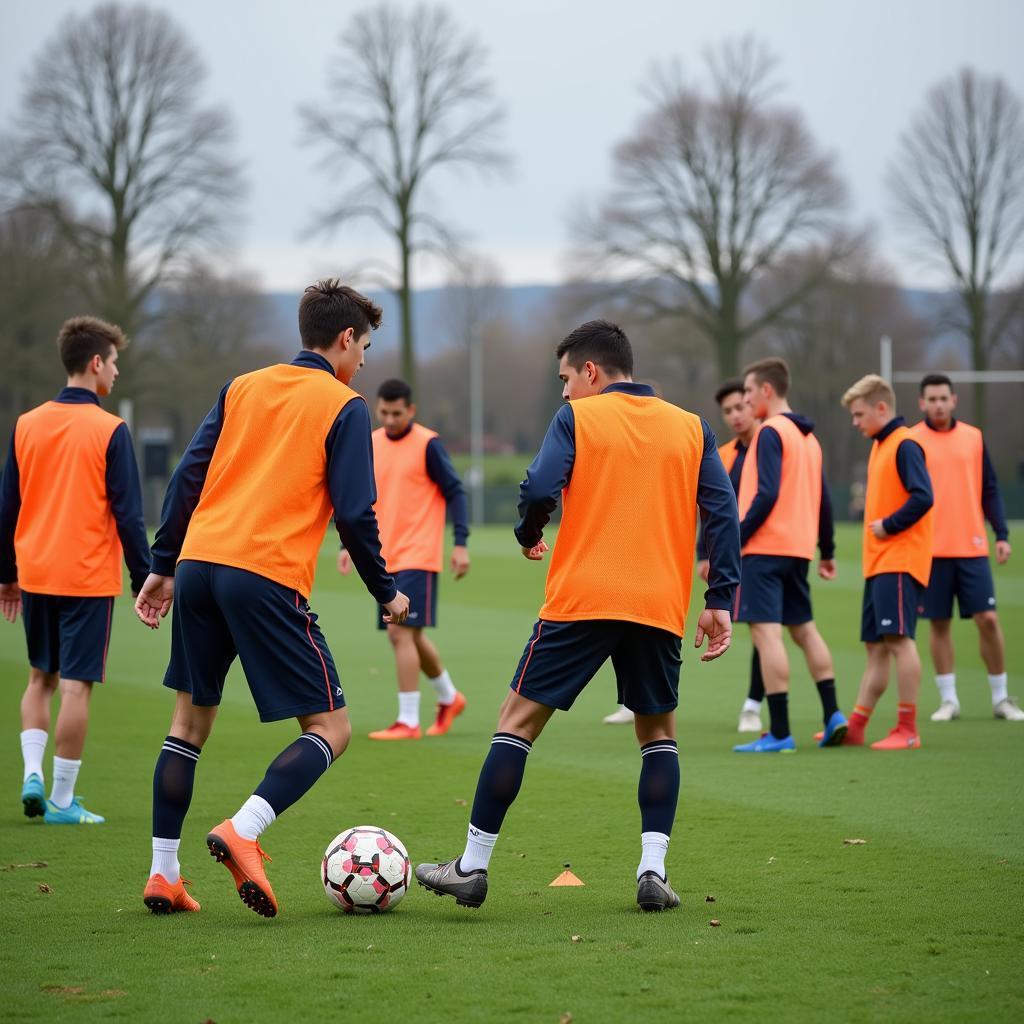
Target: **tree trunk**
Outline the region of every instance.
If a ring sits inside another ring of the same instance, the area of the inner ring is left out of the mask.
[[[400,240],[401,270],[401,279],[399,293],[401,316],[401,356],[400,365],[402,378],[409,384],[415,397],[416,390],[412,308],[413,294],[411,276],[411,252],[408,238],[404,235]]]
[[[965,296],[968,309],[971,358],[971,369],[976,372],[982,372],[988,369],[988,355],[986,345],[986,296],[979,292],[971,292]],[[985,431],[987,415],[987,388],[983,382],[974,381],[972,385],[972,412],[974,423],[980,430]]]
[[[739,373],[739,351],[742,340],[740,327],[738,321],[738,298],[735,288],[729,281],[718,283],[719,291],[719,312],[716,342],[720,378],[721,382],[734,377]]]

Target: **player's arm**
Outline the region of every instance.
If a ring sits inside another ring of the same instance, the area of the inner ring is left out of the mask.
[[[16,528],[21,506],[20,483],[20,473],[16,458],[14,431],[12,433],[8,454],[3,473],[0,477],[0,614],[10,622],[15,622],[20,606],[20,593],[17,582],[18,578],[14,540]]]
[[[725,653],[731,642],[731,608],[735,590],[740,578],[740,540],[736,494],[719,455],[714,434],[710,426],[703,419],[704,448],[698,475],[697,500],[709,561],[705,608],[699,617],[695,640],[695,647],[701,647],[706,636],[709,642],[708,649],[701,657],[701,661],[710,661]]]
[[[833,511],[829,487],[823,469],[822,471],[819,517],[818,545],[820,554],[819,575],[825,579],[831,579],[835,577],[835,535]]]
[[[150,551],[144,523],[141,484],[128,425],[121,422],[112,434],[106,453],[106,490],[129,572],[132,592],[137,595],[141,590],[150,571]]]
[[[160,522],[151,551],[152,559],[151,570],[153,574],[172,578],[191,518],[198,504],[212,458],[223,427],[226,397],[231,385],[230,381],[221,391],[217,402],[202,423],[188,445],[170,480],[163,504]]]
[[[782,444],[780,436],[774,427],[761,427],[757,442],[757,458],[758,488],[755,496],[740,526],[741,545],[746,545],[768,518],[778,499],[781,478],[782,460]]]
[[[542,543],[543,531],[557,505],[562,491],[570,483],[575,457],[575,421],[572,406],[566,403],[557,412],[550,425],[537,455],[529,467],[520,487],[519,518],[514,533],[524,553],[533,553]]]
[[[983,443],[982,458],[982,507],[985,517],[991,525],[995,534],[997,562],[1004,565],[1011,553],[1008,530],[1003,502],[996,474],[986,444]]]
[[[908,497],[902,506],[889,516],[881,520],[880,527],[887,537],[902,532],[916,524],[931,508],[934,500],[932,487],[923,450],[917,442],[912,440],[904,440],[899,445],[896,455],[897,471],[901,482],[908,493]]]
[[[467,496],[461,479],[454,467],[447,452],[439,438],[435,437],[428,444],[426,450],[426,472],[438,488],[445,500],[448,514],[452,521],[454,534],[454,549],[452,555],[452,569],[456,579],[462,578],[469,571],[470,561],[467,545],[469,533],[469,509]]]
[[[338,415],[325,441],[327,481],[334,512],[335,524],[341,543],[370,594],[383,606],[392,603],[398,594],[394,579],[388,574],[381,552],[378,524],[373,506],[377,499],[373,463],[370,417],[364,400],[356,398],[348,402]]]

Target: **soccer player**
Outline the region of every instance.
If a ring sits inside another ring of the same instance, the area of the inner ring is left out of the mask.
[[[919,407],[925,418],[910,430],[925,452],[935,499],[944,512],[935,518],[933,556],[930,579],[924,595],[922,616],[930,621],[930,647],[941,703],[930,719],[941,723],[959,718],[960,706],[956,688],[951,621],[955,595],[961,619],[973,618],[978,630],[981,656],[987,667],[994,718],[1024,722],[1024,712],[1008,694],[1004,641],[997,611],[985,524],[987,518],[995,533],[997,564],[1006,564],[1012,551],[998,481],[980,429],[956,419],[957,396],[949,376],[930,373],[920,382]]]
[[[433,687],[438,701],[435,720],[426,733],[430,736],[444,735],[467,705],[464,695],[457,691],[435,645],[428,638],[424,630],[436,626],[438,578],[442,565],[446,508],[455,527],[451,568],[456,581],[469,572],[468,534],[468,504],[462,482],[437,434],[416,422],[411,387],[401,379],[389,379],[378,388],[376,414],[382,426],[373,432],[374,469],[378,498],[375,509],[379,522],[383,557],[400,590],[410,598],[410,611],[404,626],[388,622],[381,607],[378,628],[385,629],[394,652],[399,693],[398,719],[389,727],[368,734],[374,740],[421,739],[419,674],[422,669]],[[351,570],[351,560],[344,549],[339,553],[338,568],[345,575]]]
[[[598,319],[581,325],[558,345],[559,373],[568,403],[558,411],[521,487],[520,518],[515,533],[525,558],[538,561],[548,549],[542,532],[561,495],[563,514],[548,573],[544,603],[499,714],[498,728],[478,780],[465,849],[460,858],[439,864],[420,864],[415,876],[428,890],[453,896],[461,906],[480,907],[487,895],[489,862],[505,815],[518,793],[531,747],[556,709],[567,710],[608,658],[612,659],[621,703],[633,711],[641,755],[639,791],[642,855],[637,874],[637,902],[645,912],[677,907],[680,900],[668,883],[665,860],[678,799],[679,769],[675,727],[681,645],[692,579],[698,505],[704,521],[711,563],[706,603],[696,626],[696,648],[710,640],[702,661],[714,660],[728,649],[731,633],[728,605],[738,577],[738,542],[735,497],[705,421],[656,397],[651,387],[633,382],[631,345],[619,326]]]
[[[824,727],[818,746],[839,746],[846,731],[847,720],[838,707],[832,657],[814,622],[807,573],[816,543],[820,551],[819,576],[828,581],[835,577],[833,522],[828,488],[823,474],[821,448],[813,433],[814,423],[791,409],[787,400],[791,376],[786,361],[772,356],[749,365],[744,372],[744,392],[753,416],[760,421],[742,470],[739,493],[742,578],[735,597],[736,621],[749,622],[752,640],[760,660],[770,717],[770,731],[751,743],[735,746],[736,753],[792,752],[796,749],[788,717],[789,664],[782,633],[784,625],[801,650],[821,699]]]
[[[142,496],[131,436],[125,422],[100,407],[99,398],[110,394],[118,375],[118,354],[128,341],[118,327],[87,315],[64,322],[56,343],[68,382],[55,398],[18,417],[0,486],[0,609],[11,623],[22,610],[30,665],[29,681],[21,702],[21,742],[24,766],[21,800],[27,817],[42,816],[46,824],[97,824],[106,819],[86,809],[75,791],[87,734],[93,684],[104,681],[114,598],[122,593],[121,552],[129,570],[133,595],[143,585],[149,570],[149,549],[142,516]],[[43,761],[51,719],[51,702],[59,688],[60,704],[55,727],[52,789],[45,799]]]
[[[875,750],[907,750],[921,746],[916,723],[916,710],[922,668],[914,639],[919,601],[928,581],[932,557],[932,489],[923,449],[895,411],[895,394],[883,377],[873,374],[863,377],[843,394],[842,403],[850,412],[853,426],[873,442],[869,459],[864,514],[863,551],[864,586],[861,635],[867,651],[867,663],[843,745],[863,745],[869,718],[889,683],[890,659],[895,663],[899,698],[897,726],[883,739],[870,745]]]
[[[261,916],[274,917],[279,907],[264,870],[259,836],[280,814],[305,794],[347,746],[351,730],[336,666],[309,604],[317,558],[333,510],[339,535],[369,591],[386,608],[389,621],[403,622],[409,605],[385,570],[373,508],[375,498],[369,414],[363,399],[348,386],[363,362],[371,331],[380,325],[381,309],[359,293],[331,278],[306,288],[298,309],[302,351],[292,360],[230,380],[188,446],[170,482],[152,552],[153,569],[136,602],[137,615],[153,629],[175,601],[170,661],[163,684],[177,692],[170,730],[156,763],[153,784],[153,860],[143,902],[155,913],[199,910],[199,905],[185,890],[178,859],[181,830],[191,799],[197,761],[214,722],[229,667],[238,655],[262,722],[295,718],[302,733],[270,764],[262,781],[235,815],[213,828],[205,839],[210,853],[230,870],[242,901]]]

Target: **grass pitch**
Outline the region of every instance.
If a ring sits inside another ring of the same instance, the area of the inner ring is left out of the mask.
[[[341,671],[354,726],[354,741],[340,762],[264,836],[282,914],[266,921],[246,910],[202,843],[207,829],[236,810],[295,731],[293,723],[260,726],[240,674],[233,673],[213,736],[202,756],[180,855],[202,913],[153,918],[140,902],[149,864],[151,771],[170,717],[171,696],[161,685],[170,629],[152,635],[133,620],[127,599],[118,602],[107,684],[96,692],[80,790],[109,823],[93,828],[53,828],[21,816],[18,706],[25,673],[22,631],[0,623],[6,735],[0,758],[7,797],[0,814],[0,967],[5,1021],[144,1020],[237,1022],[358,1018],[439,1021],[687,1021],[725,1014],[732,1020],[1020,1020],[1024,1014],[1024,837],[1021,778],[1024,726],[993,721],[972,624],[956,624],[963,719],[943,727],[926,721],[937,700],[929,671],[922,691],[923,749],[905,754],[814,748],[818,698],[800,665],[793,674],[792,719],[800,750],[792,757],[742,757],[731,753],[750,657],[743,626],[729,655],[708,666],[685,654],[679,717],[682,789],[668,871],[684,902],[677,912],[643,916],[634,906],[639,820],[634,797],[640,758],[630,729],[599,724],[615,698],[610,672],[599,675],[570,714],[556,716],[530,756],[522,795],[508,817],[492,863],[490,896],[481,911],[465,910],[415,887],[394,913],[365,918],[343,916],[326,901],[317,873],[324,846],[343,827],[373,822],[397,832],[416,862],[460,853],[475,781],[507,685],[540,604],[544,570],[521,559],[508,529],[485,529],[472,537],[473,571],[464,582],[443,584],[436,639],[469,706],[449,737],[412,744],[372,744],[364,734],[393,721],[395,700],[390,650],[358,581],[338,578],[326,546],[313,601]],[[835,655],[842,707],[851,707],[860,673],[858,534],[848,526],[839,534],[840,579],[815,586],[818,622]],[[1024,551],[995,573],[1014,690],[1023,695]],[[893,691],[876,714],[869,738],[881,736],[896,717]],[[547,888],[568,861],[585,888]]]

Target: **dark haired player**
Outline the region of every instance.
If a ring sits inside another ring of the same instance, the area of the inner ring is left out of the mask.
[[[438,584],[442,563],[446,510],[453,522],[454,534],[451,568],[456,581],[467,574],[470,564],[468,549],[468,507],[464,488],[437,434],[416,422],[411,387],[401,379],[388,379],[378,389],[376,415],[382,426],[373,432],[374,468],[378,499],[375,508],[380,528],[382,554],[389,572],[410,601],[409,616],[403,625],[388,623],[381,607],[377,625],[386,632],[394,651],[399,695],[398,717],[392,726],[368,734],[372,740],[421,739],[419,674],[422,669],[437,694],[436,718],[427,731],[428,736],[444,735],[467,705],[464,695],[457,691],[435,645],[428,638],[423,630],[436,626]],[[352,567],[348,554],[343,548],[338,558],[338,570],[346,575]]]
[[[952,633],[952,615],[954,596],[962,619],[972,618],[978,630],[981,655],[987,669],[994,718],[1012,721],[1024,721],[1024,712],[1008,694],[1004,639],[997,612],[985,519],[993,526],[997,564],[1004,565],[1011,556],[1008,529],[996,474],[980,429],[956,419],[957,397],[949,376],[930,373],[920,383],[919,407],[925,418],[909,430],[924,449],[936,504],[943,512],[934,517],[933,556],[929,581],[923,599],[922,617],[930,619],[930,648],[941,705],[931,716],[931,721],[944,722],[959,719],[960,705],[956,687]]]
[[[12,623],[22,609],[31,670],[21,705],[21,741],[24,764],[22,803],[27,817],[42,815],[46,824],[96,824],[106,819],[86,809],[75,792],[87,733],[93,683],[104,681],[114,598],[122,592],[122,549],[135,593],[143,584],[149,569],[148,542],[143,524],[141,487],[128,425],[100,407],[99,398],[110,394],[118,375],[117,358],[127,341],[120,328],[93,317],[76,317],[63,323],[56,341],[68,382],[54,399],[18,417],[0,486],[0,611]],[[60,706],[56,722],[51,796],[45,799],[43,764],[51,717],[51,702],[60,687]]]
[[[558,411],[521,487],[520,519],[515,531],[524,557],[539,562],[548,549],[542,533],[561,496],[563,513],[548,572],[544,604],[499,714],[498,728],[480,774],[464,852],[453,861],[418,866],[415,876],[428,890],[454,896],[459,904],[479,908],[487,895],[489,862],[505,815],[518,794],[532,745],[556,710],[567,710],[609,657],[614,667],[620,701],[633,712],[641,756],[639,788],[642,857],[637,872],[637,904],[646,912],[678,907],[679,899],[668,882],[665,861],[678,800],[679,768],[675,726],[681,646],[691,586],[698,506],[705,528],[711,563],[706,605],[696,624],[696,648],[710,640],[702,661],[714,660],[728,649],[731,633],[728,606],[738,575],[737,505],[709,426],[698,417],[656,397],[652,388],[632,381],[633,358],[630,343],[619,327],[602,319],[583,324],[561,342],[556,351],[566,404]]]
[[[303,796],[346,748],[351,731],[338,671],[309,603],[318,554],[333,511],[339,534],[368,590],[385,608],[389,621],[403,622],[409,605],[383,566],[373,505],[375,498],[369,416],[364,400],[348,386],[363,363],[371,332],[381,323],[381,310],[369,299],[331,279],[306,288],[298,311],[303,350],[288,364],[277,364],[229,381],[189,445],[170,482],[153,550],[153,570],[135,605],[140,620],[155,629],[175,601],[171,657],[163,683],[177,692],[170,730],[156,764],[153,785],[153,861],[143,900],[153,912],[197,911],[200,905],[184,890],[177,853],[200,752],[212,728],[229,666],[239,657],[262,722],[295,718],[302,733],[269,766],[263,779],[236,814],[211,830],[206,839],[210,853],[230,870],[241,899],[261,916],[274,917],[279,907],[264,870],[259,836],[281,813]]]

